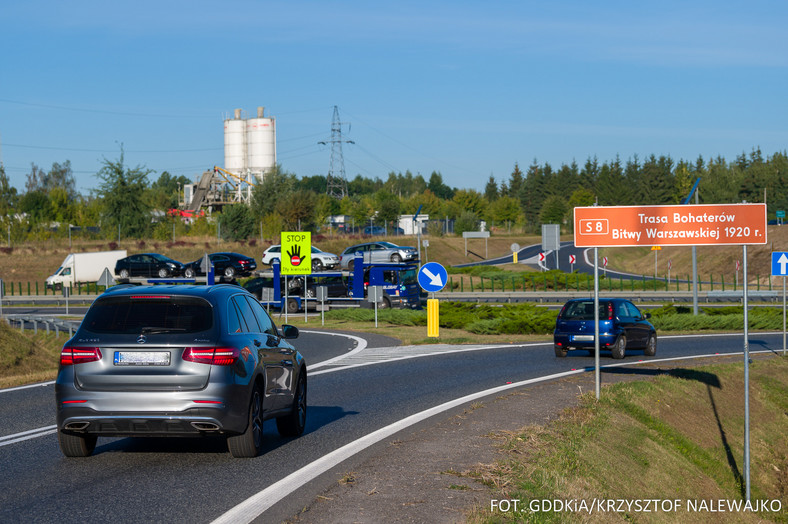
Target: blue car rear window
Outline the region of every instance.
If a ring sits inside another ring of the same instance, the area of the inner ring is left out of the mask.
[[[565,320],[594,320],[593,301],[587,302],[573,302],[568,304],[563,312],[562,317]],[[599,302],[599,318],[603,319],[607,318],[607,302]]]

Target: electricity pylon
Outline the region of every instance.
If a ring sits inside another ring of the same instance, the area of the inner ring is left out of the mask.
[[[348,195],[347,183],[346,179],[342,147],[342,142],[353,144],[353,140],[343,140],[341,128],[342,124],[339,119],[338,107],[334,105],[334,109],[331,127],[331,140],[319,142],[324,145],[330,142],[331,146],[330,167],[327,179],[327,194],[337,199],[341,199]]]

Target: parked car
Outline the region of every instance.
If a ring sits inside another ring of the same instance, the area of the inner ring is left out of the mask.
[[[338,275],[333,276],[307,277],[306,297],[313,299],[317,297],[316,287],[321,286],[326,287],[326,293],[328,298],[342,298],[348,296],[348,282],[346,277]],[[288,294],[304,296],[303,285],[304,281],[303,277],[292,277],[292,286],[290,284]]]
[[[381,226],[366,226],[363,231],[364,235],[384,235],[386,232],[385,228]]]
[[[116,286],[98,297],[89,309],[76,333],[63,347],[55,386],[58,440],[62,453],[70,458],[92,455],[99,436],[171,436],[176,437],[225,436],[230,454],[235,457],[255,457],[263,448],[263,421],[274,418],[281,436],[299,436],[304,430],[307,405],[307,369],[304,359],[287,340],[298,337],[297,327],[284,325],[280,331],[258,301],[241,287],[227,284],[210,286]]]
[[[114,271],[115,275],[122,279],[126,279],[130,277],[153,277],[166,278],[176,276],[180,276],[183,272],[184,267],[183,263],[157,253],[145,253],[133,255],[120,259],[116,262]]]
[[[317,302],[317,286],[326,286],[328,298],[340,298],[349,296],[348,283],[344,276],[324,276],[320,277],[308,277],[306,295],[313,305]],[[242,286],[261,301],[273,301],[273,278],[267,277],[257,277],[245,282]],[[288,313],[294,313],[301,310],[302,299],[304,296],[303,277],[297,276],[288,278],[288,299],[287,303]],[[285,295],[283,282],[285,278],[280,278],[280,296],[283,300]]]
[[[342,268],[352,269],[354,264],[355,254],[358,252],[362,253],[363,261],[368,264],[373,263],[386,263],[391,262],[396,263],[418,261],[418,253],[414,247],[399,246],[390,242],[382,241],[380,242],[371,242],[351,246],[344,250],[340,257],[340,264]]]
[[[613,359],[623,359],[627,350],[634,349],[643,349],[646,356],[655,356],[657,347],[657,336],[655,328],[648,320],[651,315],[640,311],[633,303],[625,299],[603,299],[599,298],[599,341],[600,351],[610,349]],[[569,300],[562,308],[557,318],[554,334],[554,348],[556,357],[565,357],[569,349],[586,349],[593,355],[595,350],[594,307],[594,300],[590,298]]]
[[[233,278],[237,276],[249,276],[257,267],[256,261],[252,258],[238,253],[230,252],[220,252],[207,255],[214,267],[214,273],[217,275],[223,275],[229,278]],[[190,278],[199,275],[205,275],[201,268],[203,257],[185,265],[183,273],[185,277]]]
[[[313,273],[327,269],[333,269],[339,267],[340,259],[336,254],[325,252],[314,246],[311,246],[311,263]],[[264,251],[261,262],[268,265],[272,264],[275,259],[281,259],[281,245],[272,245]]]
[[[378,308],[382,309],[394,307],[401,308],[412,308],[416,309],[421,307],[422,291],[418,283],[416,265],[380,264],[366,267],[364,273],[364,294],[367,299],[369,295],[368,290],[369,286],[380,286],[383,290],[383,297],[378,303]],[[349,295],[353,297],[353,290],[349,289]]]

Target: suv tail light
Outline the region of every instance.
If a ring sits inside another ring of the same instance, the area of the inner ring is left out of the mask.
[[[613,308],[613,304],[609,302],[607,304],[607,320],[612,320],[614,319]]]
[[[97,361],[102,358],[102,354],[99,348],[81,347],[76,347],[64,346],[61,352],[60,360],[60,364],[65,366]]]
[[[221,366],[227,366],[235,364],[238,360],[240,356],[240,350],[236,348],[215,348],[193,347],[186,347],[182,356],[183,360],[198,363]]]

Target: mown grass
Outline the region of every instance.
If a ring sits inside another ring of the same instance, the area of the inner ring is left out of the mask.
[[[788,439],[784,438],[788,420],[788,358],[766,358],[750,364],[750,414],[751,500],[781,501],[781,513],[720,513],[688,511],[687,501],[743,500],[745,493],[743,455],[743,364],[727,364],[680,370],[645,381],[619,383],[605,387],[598,402],[593,395],[583,395],[579,407],[566,410],[559,420],[545,426],[530,426],[507,436],[502,448],[505,457],[493,465],[481,466],[469,474],[489,485],[492,499],[518,499],[525,509],[532,500],[682,500],[682,510],[650,513],[631,511],[586,515],[566,511],[528,512],[490,512],[490,506],[474,509],[469,522],[616,522],[623,521],[646,522],[788,522]]]
[[[8,387],[28,383],[32,383],[53,379],[57,371],[61,348],[69,336],[61,334],[57,336],[53,333],[47,334],[42,331],[35,335],[30,331],[25,332],[9,327],[5,322],[0,322],[0,388]]]

